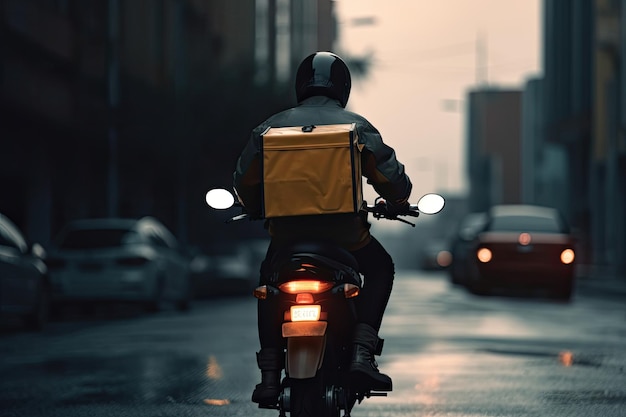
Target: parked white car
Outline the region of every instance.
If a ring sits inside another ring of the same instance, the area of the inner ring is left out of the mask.
[[[159,221],[150,216],[139,219],[109,218],[76,220],[67,224],[58,236],[51,249],[48,264],[53,293],[53,303],[58,304],[115,301],[142,303],[148,311],[157,311],[163,302],[174,302],[179,310],[187,310],[192,297],[189,275],[189,264],[172,233]]]
[[[49,286],[46,266],[43,260],[45,253],[44,249],[38,243],[28,244],[23,234],[12,221],[0,213],[0,314],[20,317],[28,328],[34,330],[41,330],[47,323],[49,315]]]

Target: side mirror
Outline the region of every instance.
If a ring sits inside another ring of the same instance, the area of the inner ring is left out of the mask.
[[[235,200],[233,195],[229,191],[225,189],[213,189],[208,191],[205,198],[207,203],[211,208],[218,209],[227,209],[231,207],[235,204]]]
[[[419,211],[425,214],[435,214],[440,212],[444,208],[445,202],[444,198],[438,194],[430,193],[425,195],[420,198],[417,204]]]

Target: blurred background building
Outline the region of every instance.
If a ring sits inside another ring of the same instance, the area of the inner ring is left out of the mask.
[[[210,239],[214,234],[214,223],[203,200],[208,188],[231,185],[233,166],[253,127],[274,111],[295,103],[291,82],[295,67],[309,52],[333,49],[336,24],[332,0],[239,0],[2,0],[0,14],[4,44],[1,55],[2,105],[0,180],[2,184],[1,211],[23,228],[31,239],[45,244],[71,218],[152,215],[162,220],[185,243]]]
[[[470,188],[468,194],[468,204],[471,211],[486,211],[490,205],[496,203],[509,204],[521,202],[521,186],[520,181],[522,177],[520,152],[521,142],[521,91],[499,90],[495,88],[482,87],[469,93],[468,103],[468,130],[467,163]]]
[[[580,259],[582,263],[604,266],[607,270],[625,275],[626,269],[626,0],[543,0],[543,77],[529,80],[513,99],[512,92],[499,91],[490,86],[480,86],[468,93],[468,124],[467,135],[469,192],[468,210],[478,211],[497,203],[525,203],[546,205],[560,209],[580,237]],[[506,95],[510,96],[508,105],[504,104]]]
[[[224,218],[209,212],[204,203],[205,191],[215,186],[230,186],[232,169],[252,127],[277,110],[296,103],[292,90],[293,71],[303,57],[316,50],[335,50],[339,32],[333,0],[1,0],[0,13],[4,41],[0,61],[2,123],[0,127],[0,211],[15,221],[32,240],[46,244],[68,220],[84,217],[155,215],[186,244],[200,245],[225,236],[265,233],[261,226],[250,228],[249,224],[222,226]],[[580,261],[626,272],[626,10],[626,0],[543,0],[543,74],[530,80],[518,90],[502,89],[483,81],[467,93],[467,173],[469,186],[467,202],[454,205],[472,211],[483,210],[493,204],[523,202],[559,207],[581,238]],[[367,68],[362,59],[348,57],[357,73]]]

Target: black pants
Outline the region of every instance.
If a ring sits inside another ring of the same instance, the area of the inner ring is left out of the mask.
[[[364,285],[360,293],[355,299],[355,303],[359,322],[368,324],[378,331],[381,325],[383,316],[391,293],[395,271],[392,258],[385,249],[376,239],[372,238],[366,246],[358,250],[351,252],[359,264],[359,272],[363,275]],[[277,304],[263,300],[258,301],[258,329],[261,348],[276,347],[283,347],[283,342],[281,327],[283,312]],[[266,259],[261,268],[261,274],[264,275],[264,268],[269,264],[269,260],[273,253],[271,244]]]

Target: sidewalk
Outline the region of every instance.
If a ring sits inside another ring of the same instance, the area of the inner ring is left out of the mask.
[[[575,292],[587,295],[615,297],[621,297],[626,298],[626,274],[621,274],[604,266],[594,265],[579,265],[577,274]]]

